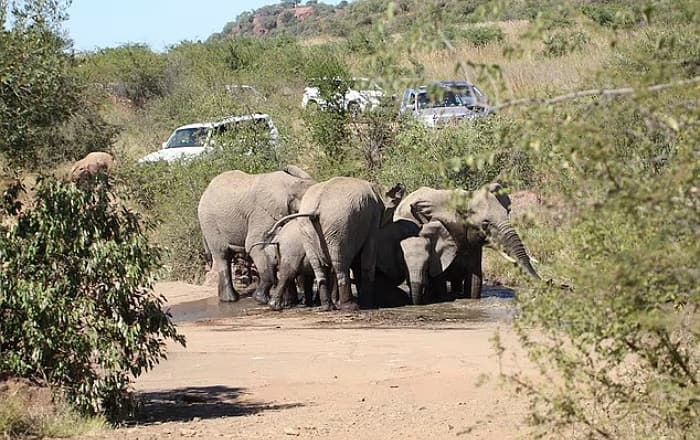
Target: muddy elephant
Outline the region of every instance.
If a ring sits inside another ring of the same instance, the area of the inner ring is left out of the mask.
[[[482,258],[483,247],[490,243],[501,249],[521,266],[528,274],[539,279],[526,249],[521,239],[509,221],[510,201],[500,184],[495,183],[483,187],[471,194],[462,190],[439,190],[423,187],[410,194],[401,202],[394,215],[394,220],[410,220],[425,227],[432,224],[425,235],[431,236],[402,242],[402,247],[412,247],[417,256],[433,253],[437,258],[408,258],[407,249],[403,250],[408,263],[416,261],[414,267],[408,267],[411,296],[414,304],[422,303],[428,286],[432,285],[440,296],[446,289],[444,284],[448,279],[451,283],[453,294],[480,298],[483,281]]]
[[[260,281],[253,296],[260,302],[267,302],[269,290],[274,282],[274,276],[262,249],[252,245],[263,240],[265,234],[280,218],[298,211],[302,198],[308,189],[315,183],[307,173],[295,167],[289,166],[285,170],[256,175],[251,175],[238,170],[225,172],[215,177],[204,192],[198,205],[198,215],[206,253],[210,254],[219,272],[218,294],[221,301],[237,301],[240,295],[234,288],[232,280],[231,263],[234,253],[246,253],[250,255],[259,273]]]
[[[114,158],[111,154],[104,152],[91,152],[82,159],[76,162],[73,166],[70,172],[70,180],[73,182],[80,182],[87,178],[95,175],[99,173],[109,174],[115,166],[115,162]]]
[[[325,182],[319,183],[310,188],[304,196],[298,213],[280,220],[272,229],[267,241],[277,241],[277,246],[266,246],[269,257],[272,252],[278,252],[282,259],[289,254],[286,249],[293,249],[295,242],[301,242],[307,259],[313,270],[317,283],[322,309],[330,310],[336,307],[345,310],[354,310],[359,307],[368,308],[374,307],[374,282],[377,253],[376,240],[380,227],[390,222],[394,212],[405,192],[403,185],[396,186],[381,196],[369,182],[349,177],[335,177]],[[278,287],[287,282],[294,272],[293,267],[279,267]],[[351,267],[357,279],[359,304],[354,299],[351,291],[350,272]],[[282,291],[279,287],[274,293],[270,305],[275,309],[282,308]],[[330,293],[334,283],[337,283],[339,300],[337,305],[333,303]],[[292,222],[281,235],[276,231],[287,222]],[[297,256],[292,262],[296,265],[301,257]],[[272,238],[276,233],[278,238]]]

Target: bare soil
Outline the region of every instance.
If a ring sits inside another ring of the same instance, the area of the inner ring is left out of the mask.
[[[189,437],[243,439],[325,438],[332,439],[448,439],[455,438],[512,439],[524,434],[526,403],[513,395],[497,378],[499,371],[527,371],[530,366],[518,364],[508,355],[500,363],[491,340],[498,329],[506,346],[517,346],[509,322],[513,317],[511,292],[501,290],[489,291],[496,296],[478,301],[465,300],[429,306],[400,308],[350,314],[339,312],[327,313],[298,309],[273,313],[245,298],[238,303],[219,305],[214,287],[191,286],[179,283],[162,283],[157,290],[167,298],[180,330],[187,338],[187,348],[172,345],[168,359],[137,381],[136,387],[145,403],[142,421],[86,438],[153,439]]]

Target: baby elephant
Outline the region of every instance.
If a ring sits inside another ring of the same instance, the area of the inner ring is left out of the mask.
[[[110,154],[105,152],[91,152],[82,159],[76,162],[71,169],[70,178],[71,182],[79,182],[96,175],[100,173],[109,174],[113,169],[115,165],[114,157]]]
[[[359,288],[359,301],[363,307],[372,307],[376,304],[373,297],[376,256],[376,236],[381,226],[391,219],[394,210],[403,196],[405,189],[401,184],[386,193],[384,197],[380,196],[371,184],[363,180],[344,177],[337,177],[310,187],[304,196],[298,213],[283,218],[273,227],[266,241],[277,242],[275,251],[289,266],[280,265],[278,269],[279,275],[278,288],[272,296],[271,304],[276,310],[282,307],[283,278],[289,279],[301,263],[301,244],[315,275],[323,308],[327,310],[337,307],[348,310],[358,309],[358,305],[352,296],[349,272],[352,266],[358,276]],[[330,292],[337,281],[339,304],[332,303]],[[285,223],[287,229],[273,238],[273,234]],[[271,252],[268,245],[268,259]]]

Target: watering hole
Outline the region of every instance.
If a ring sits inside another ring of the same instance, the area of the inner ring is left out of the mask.
[[[316,308],[293,308],[279,312],[271,311],[267,306],[259,304],[250,297],[244,297],[236,303],[221,303],[216,296],[176,304],[169,309],[175,323],[206,322],[246,316],[264,316],[284,318],[312,318],[318,325],[331,327],[338,325],[345,327],[379,326],[394,327],[439,325],[443,327],[451,323],[488,322],[510,321],[515,315],[516,311],[514,304],[515,292],[511,289],[504,287],[485,287],[480,300],[463,299],[418,306],[408,306],[362,311],[353,313],[341,312],[321,312]]]

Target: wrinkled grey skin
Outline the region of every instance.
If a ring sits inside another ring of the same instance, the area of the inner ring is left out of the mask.
[[[295,282],[301,274],[304,287],[305,305],[311,306],[313,302],[313,281],[314,273],[309,261],[306,257],[303,241],[304,237],[296,221],[292,220],[280,228],[276,234],[266,242],[258,244],[264,249],[268,267],[273,267],[276,273],[276,283],[270,293],[271,299],[270,303],[273,308],[286,308],[297,304],[298,298]]]
[[[231,262],[234,252],[245,252],[250,255],[259,273],[260,282],[253,296],[260,302],[267,302],[269,291],[274,282],[274,275],[261,248],[252,245],[263,240],[265,234],[280,218],[298,211],[303,195],[315,183],[307,173],[295,167],[289,166],[285,170],[256,175],[251,175],[238,170],[225,172],[219,175],[212,180],[200,199],[198,214],[206,251],[210,253],[219,272],[218,294],[221,301],[238,301],[239,293],[233,288],[231,269]]]
[[[376,237],[380,227],[389,222],[404,193],[404,186],[398,186],[386,193],[386,204],[368,181],[347,177],[335,177],[325,182],[319,183],[309,188],[302,201],[298,214],[289,216],[273,227],[272,234],[284,223],[291,221],[291,225],[282,238],[278,236],[279,250],[282,260],[286,255],[286,245],[295,237],[300,237],[307,258],[315,275],[323,310],[330,310],[336,306],[344,310],[354,310],[359,308],[352,295],[349,270],[353,267],[353,272],[359,276],[359,306],[367,308],[375,306],[373,297],[376,257]],[[279,282],[270,303],[273,309],[282,309],[282,282]],[[335,280],[337,284],[339,300],[337,305],[333,303],[330,292]],[[292,267],[298,262],[299,256],[292,260]],[[277,273],[288,273],[283,267]]]
[[[444,283],[449,277],[454,294],[480,298],[483,281],[482,258],[482,248],[489,242],[503,249],[506,254],[515,259],[522,268],[533,277],[539,279],[521,239],[509,221],[510,201],[499,184],[490,184],[474,192],[471,196],[464,190],[439,190],[423,187],[408,195],[397,208],[394,220],[409,220],[425,226],[437,221],[445,230],[436,225],[430,235],[435,238],[429,247],[425,238],[422,242],[413,238],[401,246],[413,249],[409,257],[405,248],[404,255],[406,260],[412,299],[415,305],[422,303],[427,289],[431,282],[425,277],[426,273],[435,278],[432,284],[439,296],[446,290]],[[466,209],[459,213],[454,207],[457,201],[468,199]],[[431,246],[435,246],[437,258],[430,259]],[[427,252],[430,271],[425,271]],[[453,263],[456,268],[448,270]]]

